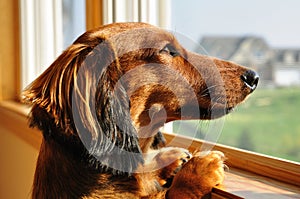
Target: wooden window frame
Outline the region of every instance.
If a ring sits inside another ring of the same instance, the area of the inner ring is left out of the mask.
[[[19,18],[19,0],[13,0],[9,1],[0,1],[1,9],[0,16],[1,24],[3,28],[0,29],[0,47],[1,45],[0,54],[0,100],[17,100],[19,95],[20,85],[20,67],[19,69],[20,61],[20,40],[19,35],[20,31]]]
[[[0,17],[7,28],[0,29],[1,56],[0,63],[0,125],[10,128],[17,135],[33,146],[38,150],[42,137],[38,130],[27,128],[27,120],[28,108],[19,102],[20,87],[20,47],[20,30],[19,11],[19,0],[13,0],[9,1],[1,1],[2,8],[6,8],[0,13]],[[249,182],[251,184],[254,178],[266,184],[276,187],[280,187],[293,193],[300,194],[299,188],[300,186],[300,164],[295,162],[280,159],[235,148],[227,146],[216,144],[213,150],[219,150],[225,153],[228,158],[226,162],[232,172],[227,172],[233,181],[239,177],[247,175],[246,179],[250,179]],[[102,12],[103,4],[101,0],[86,0],[87,26],[87,30],[102,25],[103,21]],[[189,150],[194,150],[200,147],[203,141],[172,134],[165,133],[166,138],[170,143],[172,140],[172,145],[180,147],[184,142],[191,142]],[[213,193],[213,197],[218,198],[243,198],[229,189],[216,188]],[[249,191],[253,190],[249,186]],[[10,125],[12,124],[20,124],[18,125]]]

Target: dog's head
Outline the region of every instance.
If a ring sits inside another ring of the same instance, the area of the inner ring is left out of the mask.
[[[202,55],[192,53],[183,48],[171,33],[144,23],[119,23],[105,26],[95,30],[86,32],[58,57],[56,61],[24,91],[23,96],[24,100],[32,104],[31,119],[31,125],[42,129],[45,139],[66,140],[64,141],[81,139],[89,154],[97,158],[97,162],[101,162],[101,166],[105,165],[121,171],[132,172],[143,159],[141,155],[143,147],[139,146],[139,138],[153,136],[153,132],[165,123],[173,120],[188,119],[212,119],[220,117],[230,112],[234,107],[245,99],[257,86],[258,78],[255,72],[233,63]]]

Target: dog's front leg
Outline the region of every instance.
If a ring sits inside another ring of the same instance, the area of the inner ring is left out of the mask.
[[[173,179],[176,174],[182,167],[192,156],[188,150],[182,148],[170,147],[166,147],[158,150],[152,150],[145,154],[145,163],[139,167],[135,175],[139,185],[141,192],[141,196],[151,196],[159,194],[159,192],[162,192],[171,185]]]
[[[196,153],[192,159],[186,164],[183,167],[175,176],[171,187],[168,191],[166,198],[171,199],[178,199],[176,198],[185,199],[190,199],[194,198],[197,199],[202,197],[210,192],[214,186],[222,184],[224,177],[224,165],[223,160],[224,162],[225,157],[223,153],[219,151],[213,151],[206,155],[207,156],[202,156],[201,153]]]

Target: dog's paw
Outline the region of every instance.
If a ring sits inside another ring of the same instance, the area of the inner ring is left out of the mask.
[[[218,151],[213,151],[204,156],[200,153],[196,153],[192,159],[186,164],[183,167],[175,176],[171,187],[168,193],[168,198],[177,198],[178,194],[182,196],[181,198],[199,198],[210,192],[214,186],[222,184],[224,177],[224,163],[225,157],[223,153]]]
[[[157,164],[157,165],[160,169],[156,172],[158,172],[159,182],[161,186],[168,187],[170,186],[176,173],[181,169],[183,165],[189,161],[192,157],[192,155],[188,150],[181,148],[166,147],[166,148],[161,149],[159,153],[155,156],[155,160]]]
[[[203,156],[202,157],[201,153],[196,153],[195,156],[195,162],[194,164],[196,165],[195,170],[195,174],[200,175],[202,175],[201,179],[202,179],[204,185],[205,183],[207,187],[211,187],[222,184],[222,183],[224,179],[224,169],[225,165],[224,164],[225,156],[222,152],[218,151],[213,151],[208,154],[209,155]]]

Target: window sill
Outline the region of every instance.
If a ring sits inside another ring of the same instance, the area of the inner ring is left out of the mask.
[[[216,187],[213,191],[212,198],[249,198],[253,199],[270,198],[280,198],[284,199],[295,198],[300,198],[300,192],[299,188],[300,184],[300,163],[293,162],[280,159],[235,148],[217,144],[213,148],[213,150],[218,150],[223,152],[227,158],[226,163],[230,170],[226,172],[226,176],[223,188]],[[171,146],[183,147],[185,143],[191,143],[189,148],[190,152],[200,148],[204,141],[197,139],[190,140],[192,139],[186,137],[172,134],[164,133],[167,141]]]
[[[0,126],[1,126],[7,129],[36,149],[39,150],[42,138],[42,136],[40,132],[36,129],[32,129],[28,127],[28,123],[27,116],[29,112],[29,108],[25,105],[14,101],[1,101],[0,104]]]
[[[299,198],[300,194],[299,187],[289,184],[285,183],[266,177],[249,172],[240,169],[230,168],[226,173],[226,179],[225,177],[224,187],[220,188],[214,188],[213,193],[213,198],[219,198],[216,196],[221,196],[224,198],[236,199],[243,198],[259,199],[263,198],[290,199],[295,198]]]
[[[223,188],[217,187],[213,189],[212,198],[274,198],[300,198],[300,192],[299,188],[300,184],[300,164],[254,153],[222,145],[215,145],[213,150],[219,150],[225,153],[228,158],[226,162],[230,169],[226,172],[226,176]],[[38,150],[42,139],[41,133],[37,130],[28,128],[27,115],[29,112],[29,108],[25,105],[11,101],[2,101],[0,104],[0,125],[11,130],[15,134]],[[168,142],[172,142],[172,146],[182,147],[184,143],[191,143],[189,149],[189,150],[193,151],[201,146],[202,141],[172,134],[165,133],[165,136]]]

